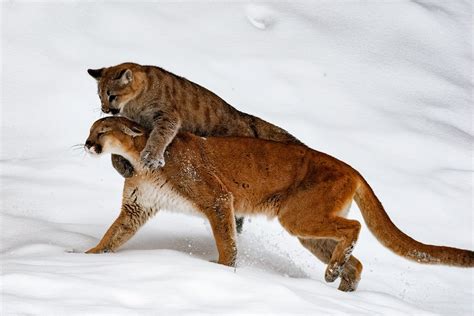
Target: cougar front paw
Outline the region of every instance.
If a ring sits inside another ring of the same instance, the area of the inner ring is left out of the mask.
[[[165,165],[165,161],[163,155],[155,155],[150,151],[144,150],[141,154],[141,159],[142,163],[146,168],[150,169],[154,169],[163,167]]]
[[[105,248],[93,247],[95,248],[92,248],[85,252],[87,254],[96,254],[107,253],[112,252],[109,249]]]
[[[235,267],[236,263],[236,260],[234,259],[230,259],[232,260],[224,260],[226,261],[218,260],[210,260],[209,262],[213,263],[220,264],[231,267]]]

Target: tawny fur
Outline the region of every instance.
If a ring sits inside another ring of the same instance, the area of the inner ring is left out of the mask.
[[[393,224],[370,187],[360,174],[348,165],[326,154],[312,150],[304,146],[248,138],[216,137],[203,138],[187,133],[180,133],[166,150],[167,165],[154,171],[140,166],[140,152],[146,145],[148,134],[139,125],[124,118],[108,117],[94,123],[86,144],[90,151],[97,153],[109,152],[122,155],[136,167],[136,175],[125,180],[121,213],[97,246],[87,252],[94,253],[114,251],[130,238],[147,219],[163,208],[177,208],[197,212],[207,217],[211,225],[219,254],[219,264],[234,265],[237,252],[236,244],[234,214],[264,214],[271,218],[277,217],[282,226],[291,234],[298,237],[303,246],[328,265],[324,277],[329,283],[341,277],[340,290],[351,291],[356,289],[363,266],[351,253],[358,237],[361,226],[359,222],[344,218],[352,200],[356,201],[369,228],[382,244],[403,257],[423,263],[470,267],[474,266],[474,252],[467,250],[422,244],[404,234]]]

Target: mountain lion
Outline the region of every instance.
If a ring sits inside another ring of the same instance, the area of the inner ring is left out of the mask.
[[[95,154],[111,153],[123,156],[135,167],[135,176],[125,179],[121,212],[97,246],[89,250],[88,254],[114,251],[132,237],[139,228],[160,209],[172,209],[196,212],[208,218],[213,232],[219,255],[218,263],[231,266],[235,264],[237,252],[234,214],[243,215],[264,214],[271,218],[277,217],[283,227],[317,257],[327,264],[325,279],[331,283],[341,276],[340,291],[354,291],[360,279],[362,264],[351,254],[358,237],[361,226],[358,221],[345,218],[354,198],[369,229],[382,244],[401,256],[421,263],[474,267],[474,252],[455,248],[422,244],[403,233],[392,222],[369,185],[359,173],[348,165],[326,154],[312,150],[305,146],[243,137],[199,137],[189,133],[179,133],[164,153],[168,163],[162,168],[149,170],[140,163],[140,154],[147,145],[148,137],[147,130],[136,123],[121,117],[108,117],[97,121],[93,125],[85,145],[89,152]]]

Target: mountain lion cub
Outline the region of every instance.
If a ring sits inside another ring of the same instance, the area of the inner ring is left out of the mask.
[[[135,169],[135,176],[125,179],[121,212],[97,246],[89,250],[88,254],[114,251],[132,237],[139,228],[160,209],[190,210],[204,215],[210,222],[219,254],[218,263],[231,266],[235,264],[237,251],[234,213],[245,215],[264,214],[270,217],[277,217],[283,227],[317,257],[327,264],[325,280],[331,283],[341,276],[340,291],[352,291],[356,289],[362,270],[362,264],[351,254],[358,237],[361,226],[358,221],[345,218],[353,199],[357,202],[367,226],[382,244],[401,256],[422,263],[474,267],[474,252],[455,248],[422,244],[403,233],[393,224],[369,185],[359,173],[348,165],[326,154],[312,150],[304,146],[261,140],[253,138],[215,137],[202,138],[189,133],[179,133],[164,153],[168,163],[162,168],[151,170],[141,165],[140,154],[147,145],[148,132],[136,123],[121,117],[108,117],[94,122],[85,146],[93,154],[111,153],[120,155],[128,159]]]
[[[123,116],[136,122],[151,131],[148,142],[141,153],[141,160],[146,167],[154,168],[163,166],[165,162],[164,155],[165,149],[179,131],[190,132],[199,136],[244,136],[289,143],[301,143],[286,131],[257,117],[239,111],[227,103],[214,93],[199,85],[156,66],[144,66],[133,63],[124,63],[112,67],[97,69],[89,69],[88,73],[98,81],[98,92],[102,105],[102,112]],[[113,166],[125,177],[132,176],[133,170],[127,162],[118,156],[112,156]]]

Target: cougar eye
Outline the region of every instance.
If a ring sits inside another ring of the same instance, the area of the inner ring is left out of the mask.
[[[114,101],[117,97],[116,95],[110,95],[108,99],[109,103]]]

